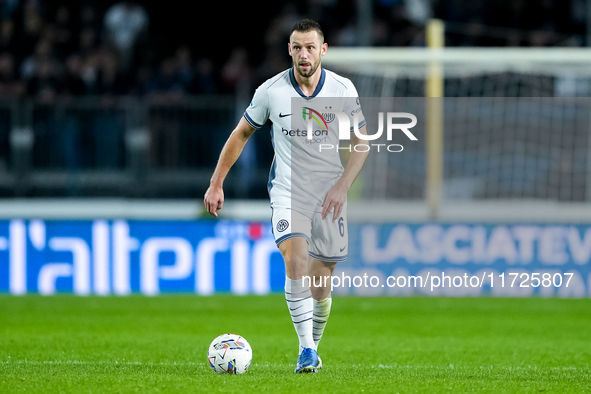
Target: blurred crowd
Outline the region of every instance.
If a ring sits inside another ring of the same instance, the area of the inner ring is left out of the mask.
[[[144,7],[138,3],[123,1],[104,8],[100,1],[89,1],[57,4],[38,0],[0,0],[0,97],[17,98],[25,96],[34,97],[42,101],[50,101],[57,96],[149,94],[155,92],[200,94],[214,92],[216,88],[213,79],[213,66],[208,59],[201,59],[193,65],[190,47],[183,45],[176,47],[172,55],[164,59],[155,59],[149,40],[150,17]]]
[[[44,101],[60,96],[99,95],[162,95],[166,97],[187,94],[234,93],[246,84],[251,87],[289,66],[286,44],[290,29],[297,20],[308,16],[318,20],[325,30],[327,42],[331,45],[349,46],[360,45],[360,36],[357,28],[358,2],[350,0],[309,0],[285,2],[281,5],[276,4],[270,19],[265,21],[261,39],[264,44],[259,53],[240,43],[223,47],[224,56],[196,56],[189,40],[166,43],[166,53],[159,53],[159,47],[152,42],[151,19],[158,18],[139,2],[123,1],[113,3],[90,0],[75,2],[35,0],[0,0],[0,97],[18,98],[26,95]],[[424,26],[427,19],[434,16],[446,20],[446,45],[488,45],[505,46],[582,45],[576,39],[584,26],[586,0],[573,0],[558,2],[551,0],[502,0],[491,2],[480,0],[437,0],[432,8],[428,0],[373,0],[373,21],[369,34],[373,46],[424,46]]]
[[[31,168],[66,168],[121,169],[133,162],[127,158],[127,130],[141,124],[149,129],[149,166],[172,168],[208,168],[214,166],[228,132],[260,83],[291,66],[287,50],[290,30],[299,19],[312,18],[322,25],[329,46],[424,46],[426,21],[433,17],[445,20],[446,46],[521,46],[586,45],[587,0],[372,0],[291,0],[255,6],[247,2],[199,2],[195,11],[183,0],[160,2],[116,0],[0,0],[0,172],[14,164],[11,152],[20,140],[11,137],[29,126],[34,133]],[[260,190],[252,193],[254,170],[268,168],[273,155],[267,133],[255,133],[255,144],[248,144],[242,155],[236,196],[266,195],[263,182]],[[146,114],[140,109],[117,106],[113,97],[123,95],[149,97],[156,103]],[[226,94],[221,100],[197,100],[199,111],[189,105],[171,109],[168,105],[189,95]],[[99,96],[99,100],[80,101],[83,106],[53,105],[57,99],[75,99],[83,96]],[[37,105],[10,105],[20,98],[35,99]],[[73,186],[66,192],[72,196],[80,192]]]
[[[583,38],[586,33],[588,14],[588,0],[497,0],[493,1],[477,0],[440,0],[435,3],[434,11],[437,17],[446,21],[446,46],[532,46],[536,47],[553,46],[573,46],[590,45]]]

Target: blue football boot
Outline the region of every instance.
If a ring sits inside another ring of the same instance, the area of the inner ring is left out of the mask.
[[[319,361],[318,355],[316,350],[309,348],[304,348],[298,357],[297,364],[296,368],[294,372],[297,373],[313,373],[317,372],[317,368]]]

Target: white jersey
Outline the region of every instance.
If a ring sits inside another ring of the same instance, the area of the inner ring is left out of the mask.
[[[338,122],[326,111],[330,108],[348,114],[351,124],[355,113],[359,129],[366,124],[361,111],[357,92],[351,81],[323,68],[318,86],[311,96],[306,96],[298,85],[291,68],[264,82],[256,91],[250,105],[243,115],[250,125],[256,129],[262,127],[269,119],[272,123],[271,136],[275,155],[269,176],[268,189],[272,206],[292,207],[307,211],[318,212],[322,210],[321,205],[327,191],[334,186],[344,171],[337,148],[320,150],[320,145],[339,147]],[[315,129],[310,139],[307,132],[307,118],[314,118]]]

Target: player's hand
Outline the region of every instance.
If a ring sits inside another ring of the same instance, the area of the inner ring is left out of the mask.
[[[217,211],[223,208],[224,197],[223,188],[219,186],[210,185],[210,186],[206,192],[204,198],[204,203],[207,210],[212,216],[218,217]]]
[[[347,189],[338,182],[326,193],[322,206],[322,219],[325,219],[334,208],[333,220],[331,221],[334,223],[340,216],[342,212],[347,196]]]

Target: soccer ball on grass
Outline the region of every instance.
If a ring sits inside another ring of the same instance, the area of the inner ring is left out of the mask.
[[[213,340],[209,347],[207,356],[209,365],[216,373],[221,374],[225,373],[232,374],[242,374],[246,372],[251,364],[252,356],[252,350],[249,343],[242,337],[236,334],[227,333],[219,336]]]

